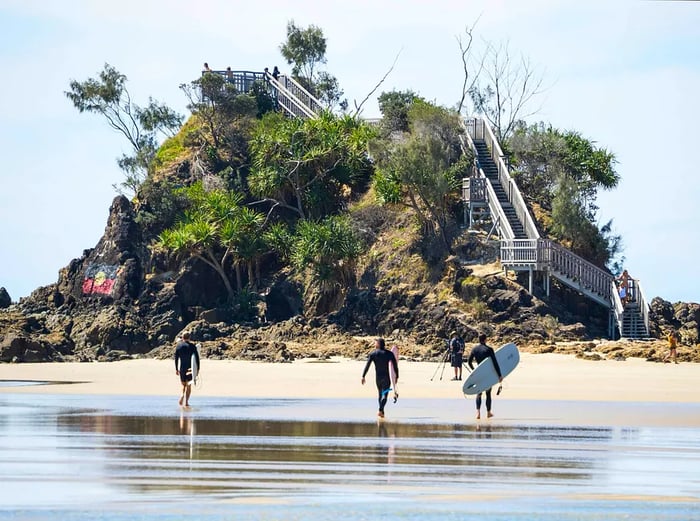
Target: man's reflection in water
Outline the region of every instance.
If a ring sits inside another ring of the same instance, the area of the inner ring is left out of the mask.
[[[395,448],[394,443],[390,441],[386,444],[387,451],[387,455],[386,464],[388,465],[387,472],[387,481],[390,482],[391,480],[391,468],[395,461]],[[384,422],[378,422],[378,431],[377,436],[380,438],[389,438],[393,440],[396,437],[394,429],[390,435],[388,432],[387,427]],[[379,445],[383,448],[385,444]]]
[[[492,428],[491,424],[486,424],[482,425],[481,423],[476,423],[475,428],[476,433],[478,438],[492,438],[492,434],[491,432]]]
[[[194,451],[195,422],[193,418],[189,414],[185,414],[183,410],[180,416],[180,429],[182,434],[189,434],[189,456],[190,460],[193,459]]]

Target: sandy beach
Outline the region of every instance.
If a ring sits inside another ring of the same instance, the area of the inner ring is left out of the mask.
[[[623,361],[584,361],[569,355],[522,353],[520,365],[504,382],[503,396],[510,400],[560,400],[583,401],[700,403],[700,365],[689,363],[669,364],[653,363],[638,359]],[[194,392],[201,396],[238,397],[351,398],[371,397],[375,395],[373,368],[369,371],[366,385],[362,386],[359,379],[365,362],[345,359],[326,361],[308,359],[282,364],[239,361],[202,360],[203,385]],[[178,392],[179,383],[172,360],[138,359],[118,362],[9,364],[0,364],[0,380],[67,382],[50,385],[0,386],[0,393],[48,393],[150,395],[172,395]],[[461,383],[450,380],[453,374],[449,364],[443,371],[437,363],[401,361],[399,386],[402,397],[421,398],[462,397]]]

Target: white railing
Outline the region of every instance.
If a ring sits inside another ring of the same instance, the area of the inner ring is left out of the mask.
[[[275,79],[271,74],[267,73],[265,78],[269,85],[271,85],[275,91],[275,97],[278,104],[281,107],[291,115],[295,117],[307,118],[312,119],[316,117],[317,113],[313,111],[310,107],[301,100],[291,91],[287,89],[281,81]],[[279,79],[285,78],[284,76],[280,76]]]
[[[595,295],[612,306],[614,293],[614,276],[550,240],[544,239],[514,239],[501,241],[501,262],[504,267],[519,267],[528,266],[535,270],[546,270],[556,277],[564,277],[567,282],[576,284],[579,288]]]
[[[292,78],[286,75],[279,75],[276,81],[268,72],[268,77],[272,80],[280,84],[285,90],[293,96],[313,113],[317,114],[324,110],[322,103],[310,93],[301,85]]]
[[[481,168],[475,168],[476,176],[472,176],[484,181],[486,190],[485,194],[485,198],[494,223],[498,228],[501,239],[513,240],[515,236],[509,221],[499,201],[491,182]],[[467,140],[460,135],[460,141],[463,153],[465,153],[468,146],[476,156],[477,150],[467,127],[465,135]],[[464,126],[464,122],[462,119],[462,125]]]
[[[541,269],[540,262],[541,255],[539,251],[538,239],[511,239],[511,240],[501,240],[500,256],[502,265],[506,267],[525,266],[530,266],[534,269]]]
[[[529,212],[515,181],[511,178],[504,160],[504,156],[496,138],[492,131],[491,127],[482,119],[478,118],[468,118],[466,122],[467,133],[471,139],[483,139],[489,149],[491,158],[497,166],[499,181],[504,190],[509,201],[513,207],[523,227],[528,238],[537,240],[540,236],[536,226]]]
[[[640,309],[644,322],[645,330],[648,335],[649,329],[649,313],[650,307],[647,301],[641,285],[637,279],[636,284],[638,288],[638,293]]]
[[[576,282],[582,289],[585,289],[601,297],[611,304],[612,300],[612,288],[611,283],[614,283],[614,276],[606,271],[598,267],[550,240],[539,240],[546,245],[544,246],[548,256],[546,262],[550,271],[559,273],[571,280]]]

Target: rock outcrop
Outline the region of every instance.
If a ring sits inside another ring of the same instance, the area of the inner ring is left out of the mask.
[[[456,242],[455,255],[436,261],[434,250],[422,257],[403,230],[408,229],[405,220],[393,229],[386,213],[366,212],[373,222],[360,223],[372,248],[357,273],[358,286],[323,295],[308,291],[303,282],[284,270],[274,273],[259,292],[246,294],[250,301],[225,305],[227,294],[216,271],[195,258],[180,260],[152,251],[143,240],[144,234],[131,202],[120,195],[112,203],[105,232],[98,244],[60,270],[57,283],[39,288],[15,305],[0,287],[0,343],[0,362],[117,360],[137,356],[171,357],[173,341],[185,327],[202,346],[204,356],[285,362],[300,357],[365,356],[372,337],[379,335],[401,344],[403,357],[418,360],[441,360],[448,331],[456,330],[469,345],[483,332],[494,346],[509,340],[537,352],[576,352],[590,358],[642,356],[655,361],[663,356],[664,344],[642,344],[621,350],[592,342],[607,335],[607,311],[563,288],[544,300],[544,295],[528,293],[516,279],[506,277],[497,263],[497,247],[479,237],[465,232]],[[657,298],[652,303],[652,334],[660,339],[672,328],[680,331],[682,346],[695,346],[699,340],[700,304],[672,304]],[[697,350],[680,351],[682,359],[695,360]]]
[[[0,287],[0,309],[4,309],[9,307],[12,303],[11,297],[10,296],[5,287]]]

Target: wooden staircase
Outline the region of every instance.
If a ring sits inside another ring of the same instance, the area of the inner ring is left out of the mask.
[[[490,212],[494,230],[498,230],[501,238],[500,261],[506,270],[529,271],[529,292],[533,293],[533,277],[536,272],[544,275],[546,294],[550,289],[549,277],[553,277],[610,310],[610,336],[615,338],[616,330],[622,338],[646,338],[649,334],[649,308],[638,280],[630,279],[630,297],[624,305],[619,297],[614,276],[550,240],[540,238],[538,231],[515,182],[510,176],[500,146],[488,124],[480,118],[470,118],[465,121],[466,141],[463,145],[471,148],[476,158],[476,165],[471,177],[463,180],[462,197],[468,208],[470,226],[474,221],[472,216]]]
[[[474,144],[476,148],[478,165],[483,171],[487,179],[490,181],[499,203],[509,223],[515,239],[526,239],[527,235],[523,226],[513,206],[510,201],[506,192],[499,179],[498,171],[498,167],[491,157],[485,140],[474,140]]]

